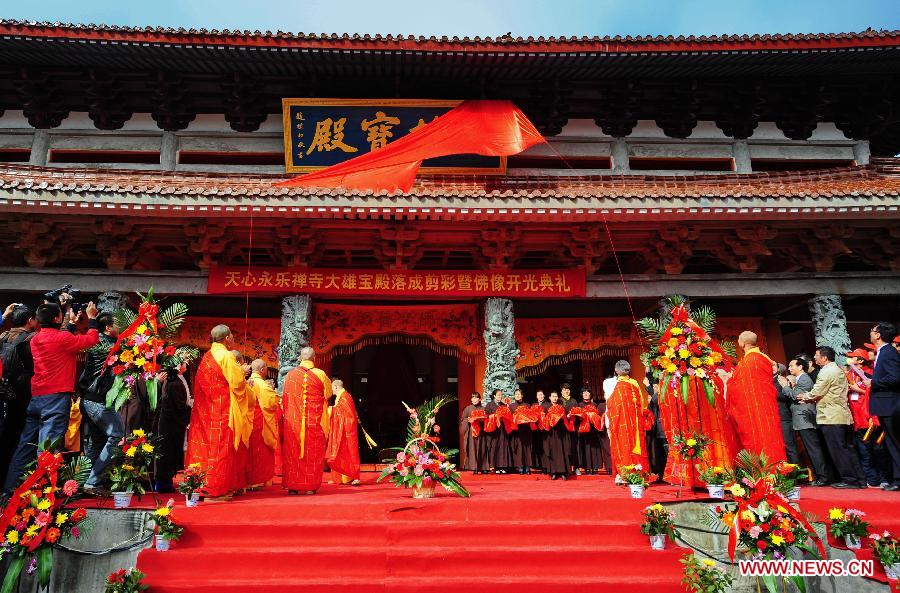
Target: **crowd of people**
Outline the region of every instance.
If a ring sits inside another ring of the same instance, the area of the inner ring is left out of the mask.
[[[0,336],[0,406],[0,474],[5,494],[14,490],[41,447],[81,449],[93,462],[85,492],[105,496],[109,463],[122,438],[138,428],[162,437],[152,485],[159,491],[172,491],[175,474],[187,463],[198,463],[208,475],[204,495],[217,498],[270,482],[280,466],[283,487],[291,493],[313,494],[321,487],[326,461],[334,482],[359,485],[360,473],[356,408],[342,381],[315,367],[313,348],[302,348],[297,366],[286,375],[281,396],[275,391],[264,360],[246,361],[235,347],[230,329],[222,324],[211,329],[211,347],[198,362],[193,384],[187,378],[187,361],[155,376],[162,386],[156,410],[150,408],[145,386],[136,383],[131,397],[119,411],[108,408],[106,395],[113,380],[102,366],[119,333],[111,313],[100,313],[93,303],[75,308],[64,302],[44,302],[34,310],[18,303],[8,306],[2,317],[12,327]],[[879,323],[870,330],[871,342],[848,353],[845,368],[836,366],[834,349],[820,345],[812,357],[800,354],[781,366],[759,351],[755,333],[743,332],[737,342],[745,354],[731,375],[723,375],[718,437],[731,458],[741,449],[766,453],[772,462],[785,460],[811,467],[814,487],[900,489],[900,420],[900,339],[893,324]],[[621,475],[623,467],[638,465],[661,476],[670,474],[672,430],[654,382],[644,377],[643,386],[631,377],[631,364],[621,359],[597,398],[588,387],[574,393],[569,383],[549,392],[538,390],[529,402],[520,388],[507,395],[499,388],[485,398],[474,392],[459,421],[462,467],[477,473],[545,473],[558,480],[581,474]],[[87,350],[82,370],[77,371],[77,356]]]

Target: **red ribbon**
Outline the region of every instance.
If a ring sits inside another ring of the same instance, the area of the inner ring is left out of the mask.
[[[565,426],[568,431],[574,431],[574,425],[571,419],[567,415],[565,408],[559,404],[553,404],[547,411],[544,417],[542,428],[543,430],[548,431],[556,425],[561,420],[563,420]]]
[[[781,512],[787,515],[796,521],[808,532],[809,536],[816,544],[822,559],[826,558],[825,549],[821,540],[809,522],[793,507],[785,496],[775,490],[773,485],[767,480],[762,479],[752,486],[750,494],[747,498],[736,498],[737,507],[729,536],[728,547],[729,556],[734,562],[739,535],[742,530],[741,513],[748,510],[750,506],[756,506],[765,501],[771,509],[776,510],[780,506],[785,510]]]
[[[482,409],[475,409],[470,414],[468,418],[471,425],[471,430],[473,437],[478,437],[480,434],[482,426],[481,425],[487,418],[486,412]]]
[[[588,405],[584,407],[581,415],[581,419],[578,427],[577,432],[582,434],[590,432],[592,426],[597,432],[604,430],[603,421],[603,417],[595,405]],[[576,408],[573,408],[572,412],[574,412]]]

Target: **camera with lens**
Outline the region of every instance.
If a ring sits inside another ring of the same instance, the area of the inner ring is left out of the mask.
[[[64,308],[68,306],[76,313],[80,312],[83,306],[77,299],[80,293],[80,289],[75,289],[70,283],[59,288],[44,294],[45,301],[59,304]],[[60,298],[67,294],[67,298]]]

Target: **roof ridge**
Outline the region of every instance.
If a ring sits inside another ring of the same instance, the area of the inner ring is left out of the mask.
[[[546,36],[542,35],[514,36],[508,34],[497,36],[465,36],[364,33],[311,33],[240,29],[196,28],[97,24],[0,19],[0,32],[7,34],[28,34],[49,37],[65,36],[66,32],[75,33],[138,34],[174,37],[183,36],[188,37],[205,36],[223,42],[229,38],[252,38],[288,41],[305,41],[414,43],[496,45],[547,44],[611,44],[624,46],[650,44],[724,44],[839,41],[847,42],[878,39],[900,41],[900,29],[867,29],[862,31],[828,32],[740,34],[736,33],[688,35],[642,35]],[[49,28],[64,35],[46,35]],[[14,32],[17,28],[25,31]]]

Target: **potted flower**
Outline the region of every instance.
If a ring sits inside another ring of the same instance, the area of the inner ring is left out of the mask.
[[[865,513],[856,509],[849,509],[845,510],[838,508],[833,508],[829,510],[829,516],[830,520],[829,531],[834,538],[844,538],[847,548],[855,550],[861,548],[861,539],[867,536],[869,524],[863,520]]]
[[[129,570],[121,569],[108,575],[105,585],[104,593],[140,593],[149,589],[149,586],[143,583],[145,574],[135,568],[130,568]]]
[[[886,574],[889,579],[900,579],[900,542],[887,531],[880,534],[873,534],[870,536],[871,544],[874,554],[879,560],[883,566]]]
[[[674,542],[675,537],[674,522],[675,515],[660,504],[657,503],[647,507],[643,511],[643,522],[640,528],[642,533],[649,536],[652,550],[664,550],[666,537]]]
[[[682,583],[686,589],[695,593],[723,593],[728,590],[733,581],[733,577],[726,572],[716,567],[716,561],[708,559],[697,560],[693,554],[686,554],[680,561],[684,567],[683,572]]]
[[[699,478],[705,483],[710,497],[720,499],[724,498],[724,484],[732,480],[732,473],[720,466],[707,466],[701,469],[698,466]]]
[[[645,489],[651,481],[656,479],[656,476],[645,471],[641,464],[635,464],[620,467],[620,475],[624,483],[628,485],[631,492],[632,498],[642,498]]]
[[[157,551],[164,552],[169,550],[171,542],[176,541],[180,538],[183,532],[183,528],[178,525],[172,512],[173,511],[174,501],[170,498],[166,505],[158,508],[156,510],[149,520],[155,524],[155,546]]]
[[[139,428],[129,436],[120,440],[119,447],[115,449],[110,472],[111,488],[113,493],[115,508],[126,508],[130,505],[133,492],[141,495],[146,492],[145,485],[151,482],[149,473],[153,463],[159,456],[154,437]]]
[[[413,498],[433,498],[435,484],[440,484],[449,491],[463,497],[468,497],[469,493],[461,483],[455,465],[450,462],[433,441],[424,436],[409,442],[402,452],[397,453],[396,460],[385,468],[377,480],[379,482],[386,478],[399,487],[413,488]]]
[[[199,492],[205,485],[205,480],[206,472],[202,471],[200,463],[192,463],[182,472],[176,477],[175,482],[177,491],[185,495],[187,507],[195,507],[199,502],[200,496]]]
[[[799,465],[786,462],[780,462],[774,467],[775,485],[776,490],[784,494],[789,500],[796,501],[800,500],[800,487],[796,484],[801,481],[809,481],[809,469],[800,467]]]

